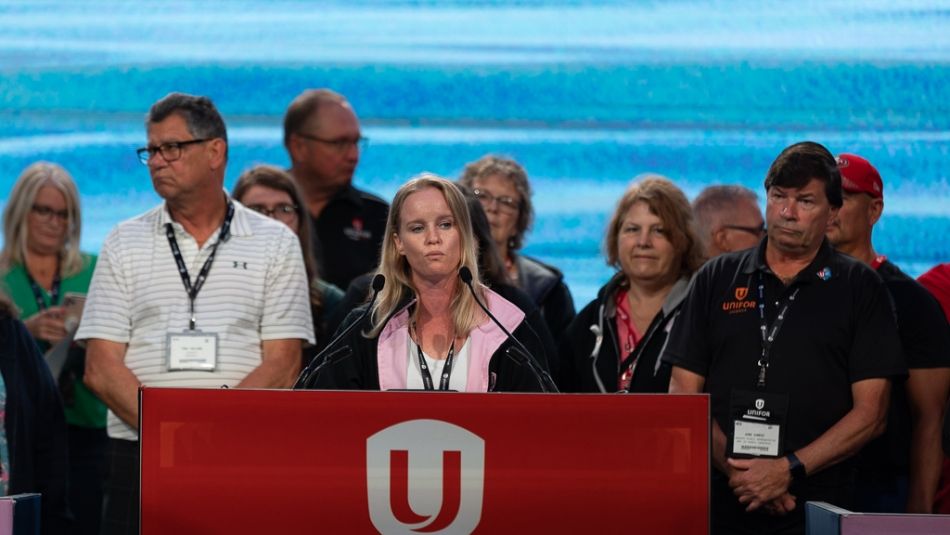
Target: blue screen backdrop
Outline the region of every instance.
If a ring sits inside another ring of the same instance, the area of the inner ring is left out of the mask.
[[[884,176],[886,209],[875,235],[875,247],[914,275],[950,257],[950,64],[950,3],[937,1],[795,2],[704,1],[652,2],[267,2],[0,2],[0,201],[26,165],[40,159],[61,163],[73,174],[83,195],[83,249],[96,252],[111,227],[159,202],[133,150],[144,143],[143,115],[152,102],[174,90],[211,96],[228,122],[231,147],[226,186],[254,162],[288,163],[282,146],[281,119],[287,103],[304,88],[331,87],[350,98],[370,139],[356,175],[357,185],[388,198],[404,180],[424,170],[456,178],[466,162],[489,152],[510,155],[526,165],[535,191],[536,220],[524,250],[563,268],[578,306],[590,300],[612,271],[602,261],[603,230],[617,198],[632,178],[647,171],[667,175],[691,196],[712,183],[740,183],[759,191],[769,163],[785,145],[809,138],[836,152],[856,152],[869,158]]]

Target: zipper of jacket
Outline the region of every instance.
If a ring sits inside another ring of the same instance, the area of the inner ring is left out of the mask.
[[[658,330],[660,330],[662,325],[665,324],[667,318],[663,315],[657,323],[656,317],[645,335],[637,346],[633,352],[634,357],[631,369],[631,375],[630,384],[632,385],[636,378],[636,374],[639,368],[639,359],[641,355]],[[663,314],[662,307],[658,313],[659,314]],[[617,368],[622,367],[622,361]]]

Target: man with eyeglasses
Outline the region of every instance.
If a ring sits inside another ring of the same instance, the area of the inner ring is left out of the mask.
[[[872,243],[873,226],[879,221],[884,209],[883,182],[877,169],[864,157],[847,153],[838,155],[837,161],[842,177],[843,204],[828,230],[827,237],[836,249],[872,267],[882,278],[894,301],[903,351],[909,370],[908,380],[895,384],[892,392],[887,429],[884,435],[869,444],[858,456],[857,509],[864,512],[932,513],[942,462],[941,427],[950,389],[950,329],[938,303],[925,288],[876,251]]]
[[[707,260],[728,252],[745,250],[757,246],[765,232],[764,221],[758,205],[758,199],[755,192],[743,186],[735,185],[715,185],[705,188],[695,199],[692,205],[700,236],[704,239],[704,248]]]
[[[352,279],[377,267],[389,206],[381,198],[354,187],[351,182],[366,140],[362,135],[359,122],[351,106],[343,96],[327,89],[306,90],[291,102],[284,117],[284,143],[291,161],[290,172],[302,190],[314,225],[314,249],[321,278],[345,290]]]
[[[818,143],[802,142],[786,147],[771,165],[765,178],[767,234],[756,248],[722,255],[708,261],[694,276],[681,313],[672,330],[663,360],[673,366],[670,393],[710,393],[713,420],[711,493],[712,533],[805,534],[805,502],[824,501],[849,509],[853,492],[853,455],[883,431],[891,381],[906,374],[890,300],[883,282],[869,267],[831,248],[824,234],[842,204],[840,175],[833,155]]]
[[[228,149],[226,126],[210,98],[173,93],[153,104],[146,118],[148,145],[138,150],[139,157],[147,166],[155,190],[165,201],[148,212],[119,224],[107,237],[99,257],[76,339],[87,340],[85,383],[108,406],[109,464],[102,528],[103,533],[138,533],[139,450],[138,446],[138,386],[285,388],[291,386],[299,370],[302,340],[314,343],[307,278],[297,236],[285,225],[258,214],[231,200],[223,188]]]

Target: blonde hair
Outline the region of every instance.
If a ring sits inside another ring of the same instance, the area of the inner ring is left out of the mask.
[[[458,187],[447,179],[428,173],[424,173],[411,179],[398,190],[392,202],[387,221],[385,234],[380,255],[381,261],[377,272],[385,276],[386,282],[373,309],[372,318],[373,326],[367,336],[377,336],[391,316],[404,301],[417,292],[411,278],[412,270],[405,257],[399,253],[394,240],[399,231],[401,214],[407,198],[414,193],[430,188],[436,189],[442,193],[455,221],[455,226],[460,236],[460,268],[465,265],[472,273],[473,283],[480,299],[484,299],[478,266],[477,247],[472,228],[471,219],[465,199]],[[451,301],[451,312],[455,329],[459,335],[468,334],[477,324],[480,308],[465,285],[459,281],[455,288],[455,294]]]
[[[66,201],[68,215],[65,241],[60,252],[60,276],[67,277],[78,273],[83,268],[83,259],[80,251],[81,221],[80,198],[75,184],[69,173],[61,165],[42,161],[31,164],[23,171],[12,189],[3,213],[4,246],[0,254],[0,268],[7,270],[16,265],[25,265],[28,235],[28,218],[39,190],[44,186],[52,186],[62,193]]]
[[[654,174],[645,174],[637,177],[620,199],[608,225],[605,242],[607,262],[612,267],[620,268],[619,251],[619,234],[624,217],[633,205],[638,202],[644,202],[653,214],[659,217],[678,258],[678,277],[690,277],[702,264],[704,259],[701,239],[697,231],[692,209],[684,193],[668,178]]]

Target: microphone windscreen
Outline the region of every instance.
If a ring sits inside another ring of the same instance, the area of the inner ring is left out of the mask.
[[[382,274],[376,274],[373,279],[371,284],[372,288],[376,293],[382,290],[385,284],[385,276]]]
[[[463,283],[468,284],[472,283],[473,277],[471,271],[467,266],[462,266],[459,270],[459,276]]]

